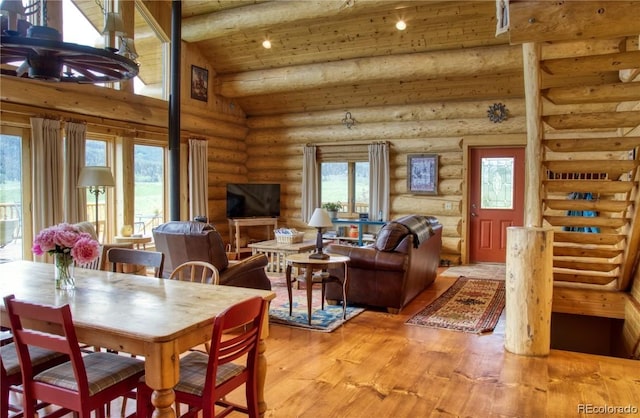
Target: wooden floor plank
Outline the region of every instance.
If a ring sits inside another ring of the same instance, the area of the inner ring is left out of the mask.
[[[456,278],[440,276],[430,288],[421,294],[398,315],[368,309],[332,333],[316,332],[271,324],[266,354],[268,362],[265,396],[268,407],[266,418],[320,417],[359,418],[386,417],[525,417],[587,417],[586,413],[578,413],[579,405],[612,406],[632,406],[640,409],[639,361],[556,350],[546,357],[520,356],[504,351],[504,312],[494,332],[484,335],[406,325],[405,321],[448,288]],[[243,403],[244,392],[236,391],[228,398]],[[135,404],[129,401],[127,410],[131,411]],[[234,412],[231,417],[245,416]],[[111,410],[119,411],[117,404]],[[630,416],[617,414],[605,416]]]

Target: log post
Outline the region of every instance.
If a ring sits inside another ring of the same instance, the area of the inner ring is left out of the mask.
[[[550,348],[550,329],[553,287],[553,232],[551,228],[528,227],[508,227],[507,232],[506,289],[506,314],[505,349],[515,354],[534,356],[545,356],[549,354]]]

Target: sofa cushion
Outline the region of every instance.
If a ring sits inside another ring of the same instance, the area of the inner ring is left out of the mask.
[[[409,234],[409,231],[407,227],[396,222],[390,222],[383,226],[378,234],[374,247],[380,251],[393,251],[403,238]]]

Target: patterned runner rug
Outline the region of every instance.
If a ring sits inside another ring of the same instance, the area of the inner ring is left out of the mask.
[[[347,319],[343,321],[343,312],[342,305],[329,305],[325,303],[324,310],[321,309],[321,298],[320,285],[313,286],[312,295],[312,304],[311,325],[309,325],[308,320],[306,292],[304,283],[297,289],[297,285],[293,283],[293,306],[292,315],[289,317],[289,304],[285,278],[275,278],[271,277],[272,285],[272,289],[276,294],[276,298],[271,301],[269,312],[270,319],[270,323],[325,332],[331,332],[338,328],[346,322],[364,311],[364,308],[347,306],[346,313]]]
[[[475,279],[460,276],[453,285],[421,311],[408,320],[406,324],[455,330],[473,333],[483,333],[493,331],[505,306],[505,280]]]

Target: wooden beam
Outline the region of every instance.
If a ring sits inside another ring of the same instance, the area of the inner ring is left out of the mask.
[[[556,129],[586,129],[609,128],[619,128],[624,127],[633,128],[640,125],[640,111],[625,111],[623,112],[613,112],[591,113],[556,115],[545,116],[543,119],[548,125]]]
[[[550,225],[555,226],[584,227],[599,227],[616,229],[628,224],[628,219],[624,218],[607,218],[598,216],[594,217],[586,216],[544,216],[544,218]]]
[[[383,4],[389,5],[388,1],[361,1],[350,2],[343,0],[325,0],[321,1],[305,2],[303,6],[300,2],[268,2],[248,6],[217,11],[213,13],[199,15],[183,19],[182,28],[182,40],[189,42],[195,42],[228,36],[240,32],[264,30],[271,26],[278,25],[295,24],[301,21],[312,19],[327,18],[341,14],[360,13],[364,10]]]
[[[587,315],[623,319],[625,318],[624,313],[625,306],[627,299],[627,293],[624,292],[570,287],[566,287],[554,283],[552,311],[557,312],[581,315]]]
[[[578,160],[570,160],[564,161],[557,160],[553,161],[545,161],[544,164],[549,170],[555,173],[607,173],[610,180],[616,180],[624,173],[628,173],[635,169],[640,163],[638,160],[590,160],[586,161]]]
[[[604,212],[621,212],[627,210],[631,202],[626,200],[595,200],[573,199],[544,199],[544,203],[552,210],[582,210]]]
[[[629,83],[620,83],[594,86],[572,87],[560,87],[547,89],[542,92],[543,96],[555,104],[571,104],[594,103],[615,103],[625,101],[636,101],[640,99],[640,83],[634,82]]]
[[[589,234],[581,232],[560,232],[556,231],[554,234],[554,242],[574,243],[584,245],[616,245],[624,241],[626,235],[622,234]]]
[[[396,80],[406,82],[428,78],[442,78],[466,76],[473,77],[498,73],[521,71],[522,65],[522,53],[520,47],[500,46],[429,52],[425,53],[401,54],[390,56],[371,57],[324,63],[301,65],[218,76],[216,91],[223,96],[231,98],[271,94],[286,91],[310,90],[315,88]]]
[[[509,9],[509,35],[511,44],[518,44],[530,42],[539,42],[621,37],[638,35],[638,22],[640,22],[640,8],[636,1],[601,1],[560,1],[556,2],[542,1],[525,1],[511,2]]]
[[[602,138],[575,138],[553,139],[545,139],[543,142],[546,147],[555,152],[562,152],[615,151],[629,151],[636,147],[640,146],[640,137],[604,137]]]
[[[595,180],[546,180],[543,182],[547,192],[554,193],[588,192],[595,193],[609,194],[616,193],[629,193],[635,186],[635,182],[627,181]]]
[[[4,112],[13,106],[19,108],[32,107],[31,112],[40,111],[44,114],[55,111],[73,118],[84,118],[96,124],[124,127],[134,130],[139,129],[156,132],[162,127],[165,133],[168,125],[168,103],[161,100],[111,89],[90,85],[81,85],[70,83],[52,83],[1,75],[0,103]],[[244,119],[226,116],[215,112],[192,111],[182,107],[183,123],[187,132],[197,135],[218,136],[240,139],[245,137],[248,130],[244,124]],[[108,117],[98,117],[94,115],[108,115]]]
[[[640,51],[629,51],[616,53],[552,59],[543,60],[540,67],[549,74],[569,74],[573,75],[586,74],[593,74],[602,72],[623,70],[640,68]]]

